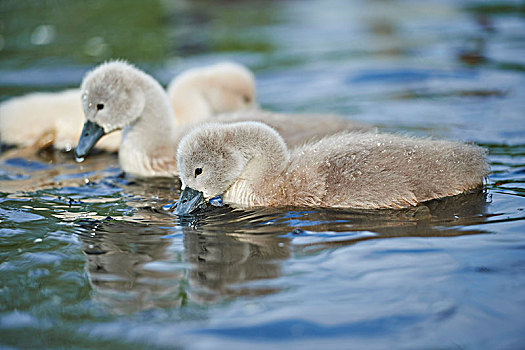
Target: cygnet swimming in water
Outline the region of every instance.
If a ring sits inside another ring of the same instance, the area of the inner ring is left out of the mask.
[[[229,124],[209,123],[196,128],[181,140],[177,151],[178,165],[183,190],[175,212],[180,215],[188,214],[205,202],[220,196],[223,202],[238,207],[281,206],[355,208],[368,209],[411,207],[430,200],[455,195],[482,186],[483,180],[488,174],[484,148],[457,142],[422,139],[389,134],[363,133],[359,132],[341,133],[323,138],[288,151],[283,138],[273,129],[264,124],[256,122],[241,122]]]
[[[122,130],[122,138],[118,153],[120,166],[126,172],[141,176],[172,176],[176,174],[175,150],[173,149],[178,143],[176,139],[176,126],[175,117],[166,93],[162,87],[154,78],[129,64],[123,61],[111,61],[98,66],[86,74],[81,85],[82,97],[82,105],[86,120],[77,146],[75,150],[75,157],[83,159],[102,136],[118,130]]]
[[[189,130],[188,124],[177,125],[166,93],[154,78],[129,64],[122,61],[112,61],[99,66],[85,76],[81,86],[83,107],[86,120],[75,154],[79,159],[85,157],[101,136],[123,128],[123,136],[119,151],[119,160],[121,167],[125,172],[141,176],[172,176],[177,174],[176,157],[176,149],[179,141]],[[212,117],[223,122],[233,122],[241,120],[262,120],[285,135],[285,141],[291,146],[304,143],[305,141],[341,130],[367,128],[366,126],[339,118],[329,117],[325,120],[303,115],[289,115],[272,113],[251,109],[244,112],[240,112]],[[208,98],[194,99],[193,104],[209,104],[214,98]],[[240,97],[248,104],[253,104],[253,99],[246,100],[241,93]],[[199,106],[191,106],[197,110]]]
[[[84,122],[80,89],[69,89],[58,92],[37,92],[14,98],[0,104],[0,140],[5,144],[43,148],[51,145],[57,149],[68,151],[76,147]],[[255,80],[252,73],[244,66],[229,61],[208,66],[190,69],[181,73],[172,80],[168,87],[168,95],[178,125],[197,121],[217,114],[255,108],[256,104]],[[96,147],[113,153],[118,150],[121,138],[120,130],[102,137],[97,143]]]

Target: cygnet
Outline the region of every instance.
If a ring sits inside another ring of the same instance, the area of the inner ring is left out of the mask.
[[[175,213],[182,215],[190,213],[207,201],[219,199],[235,207],[283,206],[353,208],[366,209],[399,208],[415,206],[422,202],[459,194],[482,186],[483,180],[489,173],[484,148],[457,142],[413,138],[391,134],[348,132],[332,135],[291,150],[287,148],[283,139],[275,130],[260,122],[241,122],[228,124],[212,123],[197,127],[180,141],[177,153],[179,171],[183,189]]]

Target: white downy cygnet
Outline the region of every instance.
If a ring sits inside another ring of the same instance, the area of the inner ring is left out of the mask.
[[[457,142],[424,139],[388,134],[353,132],[340,133],[288,150],[282,137],[273,129],[260,122],[240,122],[227,124],[211,123],[197,127],[180,141],[177,154],[179,171],[183,190],[175,213],[182,215],[190,213],[204,202],[220,195],[225,203],[240,207],[273,206],[328,207],[370,209],[411,207],[430,200],[455,195],[482,186],[483,180],[489,173],[484,148]]]
[[[0,104],[0,141],[6,144],[43,148],[51,145],[57,149],[68,151],[76,147],[84,122],[80,89],[69,89],[59,92],[37,92],[14,98]],[[255,108],[256,104],[255,80],[252,73],[242,65],[230,62],[225,62],[208,66],[190,69],[175,77],[168,86],[168,94],[177,124],[191,123],[217,114]],[[112,152],[118,151],[121,138],[120,130],[102,137],[97,143],[97,148]]]

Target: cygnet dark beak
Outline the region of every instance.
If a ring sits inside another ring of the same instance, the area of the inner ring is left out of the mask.
[[[75,149],[75,156],[77,160],[82,161],[83,159],[95,145],[97,142],[105,133],[102,127],[97,124],[89,120],[85,122],[77,147]]]
[[[180,216],[183,215],[189,215],[197,209],[201,207],[205,202],[204,197],[202,192],[198,191],[186,186],[181,195],[178,202],[177,202],[175,210],[175,214]]]

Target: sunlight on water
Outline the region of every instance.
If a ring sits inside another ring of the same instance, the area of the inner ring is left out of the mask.
[[[523,6],[513,1],[495,4],[479,1],[272,1],[198,2],[153,1],[145,12],[142,1],[132,1],[124,8],[116,2],[69,2],[61,4],[7,1],[0,4],[0,101],[37,90],[53,91],[79,86],[83,74],[97,64],[112,57],[126,58],[153,75],[164,85],[183,69],[232,59],[254,69],[261,107],[277,111],[338,113],[387,131],[472,142],[487,148],[491,171],[485,189],[398,211],[318,210],[310,208],[261,208],[246,210],[215,206],[187,219],[173,215],[173,204],[180,194],[179,179],[140,179],[122,175],[117,155],[99,152],[77,163],[72,153],[2,146],[0,170],[0,348],[234,348],[238,349],[297,348],[425,348],[518,349],[525,343],[525,114],[525,29]]]

